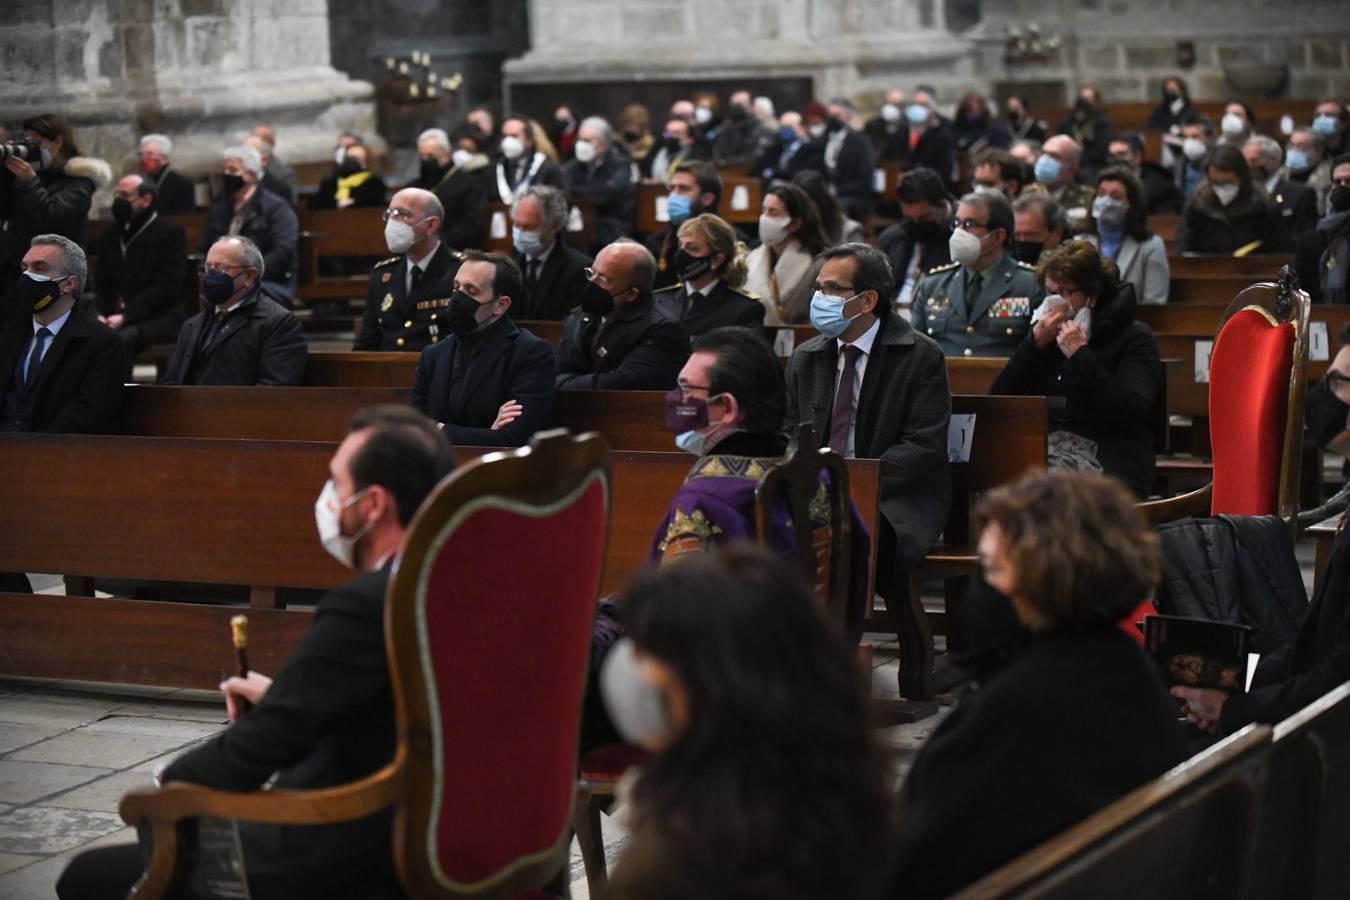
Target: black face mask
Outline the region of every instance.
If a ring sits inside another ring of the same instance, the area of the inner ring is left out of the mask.
[[[734,104],[729,108],[728,117],[732,122],[740,122],[747,118],[748,113],[745,107],[739,104]]]
[[[924,221],[908,220],[910,236],[920,243],[928,244],[944,238],[944,229],[942,223],[930,220]]]
[[[674,260],[676,272],[681,281],[687,282],[698,279],[708,273],[712,268],[711,256],[696,257],[679,248],[676,253]]]
[[[1323,449],[1342,432],[1346,430],[1347,416],[1350,412],[1350,407],[1335,396],[1330,387],[1329,377],[1324,377],[1321,382],[1308,392],[1305,404],[1305,421],[1310,435],[1315,445]]]
[[[234,174],[225,174],[223,177],[223,186],[225,194],[232,197],[236,195],[245,185],[245,180],[243,176]]]
[[[1344,185],[1336,184],[1328,194],[1327,203],[1329,210],[1336,213],[1344,212],[1350,209],[1350,188]]]
[[[1074,108],[1075,112],[1080,115],[1084,116],[1093,111],[1093,105],[1091,101],[1081,96],[1075,101]]]
[[[826,132],[833,133],[844,127],[844,123],[837,117],[832,116],[827,119],[826,126]]]
[[[1030,265],[1035,265],[1044,249],[1044,242],[1020,241],[1013,241],[1013,253],[1016,259]]]
[[[1007,119],[1011,124],[1016,125],[1022,120],[1022,113],[1015,110],[1007,110]]]
[[[20,274],[14,295],[19,307],[35,315],[41,313],[59,300],[61,296],[60,284],[64,277],[45,281],[37,281],[25,274]]]
[[[480,324],[476,318],[479,308],[478,302],[462,291],[457,290],[451,296],[447,314],[448,326],[452,332],[461,337],[468,335],[477,329]]]
[[[625,139],[630,143],[637,143],[642,137],[642,132],[635,130],[625,130],[623,133]]]
[[[614,297],[594,282],[589,282],[582,292],[580,304],[582,311],[592,315],[605,316],[611,313],[616,306]]]
[[[663,142],[663,144],[668,153],[677,153],[681,147],[682,143],[678,138],[671,137],[673,138],[666,138]]]
[[[436,179],[441,175],[444,170],[443,168],[434,157],[421,157],[420,162],[419,173],[421,178],[425,183]]]
[[[1176,91],[1164,90],[1163,95],[1165,102],[1169,104],[1175,103],[1181,97]]]
[[[353,175],[363,170],[363,166],[359,160],[348,157],[344,159],[338,168],[339,175],[348,176]]]
[[[119,197],[114,199],[111,209],[112,215],[115,221],[122,225],[124,225],[132,219],[134,211],[129,200],[125,198]]]

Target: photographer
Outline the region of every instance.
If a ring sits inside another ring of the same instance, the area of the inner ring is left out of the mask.
[[[39,234],[56,234],[71,239],[83,247],[88,241],[88,217],[93,193],[111,181],[111,168],[104,160],[81,156],[68,125],[58,116],[47,114],[29,118],[22,123],[23,138],[5,145],[3,166],[0,170],[0,220],[4,229],[0,244],[0,285],[12,285],[17,276],[19,258],[28,248],[33,237]]]

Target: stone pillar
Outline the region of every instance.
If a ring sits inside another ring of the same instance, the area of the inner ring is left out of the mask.
[[[373,87],[347,77],[329,66],[328,0],[123,0],[117,3],[70,0],[7,0],[0,22],[0,57],[8,61],[0,85],[0,120],[13,125],[30,114],[55,111],[70,119],[83,152],[106,159],[117,173],[132,170],[140,134],[160,131],[174,139],[174,166],[189,173],[217,170],[223,147],[243,137],[253,125],[267,121],[277,130],[277,155],[291,165],[328,158],[338,131],[352,129],[374,137]]]

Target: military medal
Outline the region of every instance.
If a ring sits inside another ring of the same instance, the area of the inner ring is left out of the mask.
[[[386,283],[390,282],[392,275],[393,274],[389,272],[385,272],[382,276],[382,282]]]
[[[391,309],[394,301],[393,300],[392,294],[388,293],[385,296],[381,305],[381,311],[386,312]]]

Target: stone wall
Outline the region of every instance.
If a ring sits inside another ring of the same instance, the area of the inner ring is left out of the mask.
[[[340,74],[329,65],[328,0],[99,0],[6,0],[0,24],[0,121],[12,124],[33,113],[56,111],[70,118],[83,151],[110,161],[116,173],[132,169],[139,135],[159,130],[175,140],[174,164],[189,172],[219,167],[221,149],[260,122],[271,122],[278,132],[278,155],[290,162],[314,161],[331,155],[335,134],[347,127],[374,132],[373,87]]]

